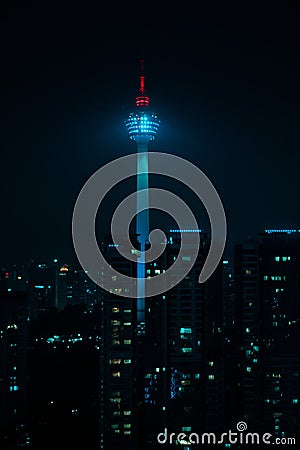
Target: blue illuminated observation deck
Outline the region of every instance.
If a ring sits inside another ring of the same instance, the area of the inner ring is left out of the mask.
[[[130,113],[128,118],[125,123],[129,134],[129,138],[137,142],[137,144],[143,142],[147,144],[155,138],[160,122],[157,115],[154,113],[149,111],[145,108],[139,106],[136,112]]]
[[[137,176],[137,210],[142,211],[136,215],[136,233],[141,253],[137,263],[137,318],[140,334],[144,334],[145,328],[145,303],[146,283],[145,285],[146,273],[145,260],[143,255],[149,243],[149,196],[148,191],[149,185],[148,154],[148,148],[149,142],[155,139],[160,123],[157,114],[151,111],[149,107],[150,99],[145,93],[145,81],[143,65],[143,61],[141,61],[141,73],[139,79],[139,91],[135,101],[136,107],[134,111],[130,113],[128,117],[125,121],[125,125],[129,134],[129,138],[135,142],[137,147],[137,166],[136,170]]]

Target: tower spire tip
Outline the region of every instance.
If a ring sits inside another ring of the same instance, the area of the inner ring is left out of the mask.
[[[136,106],[139,107],[147,107],[149,104],[150,99],[149,98],[145,93],[145,84],[144,65],[144,60],[143,58],[139,60],[140,66],[139,86],[139,90],[138,95],[136,98]]]

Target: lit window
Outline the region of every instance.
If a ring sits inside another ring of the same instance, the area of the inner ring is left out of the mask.
[[[121,372],[119,371],[115,372],[112,372],[112,376],[115,378],[117,378],[121,377]]]
[[[123,413],[126,417],[127,416],[131,415],[131,411],[129,410],[124,410]]]
[[[131,344],[131,339],[125,339],[124,342],[125,345]]]
[[[109,364],[121,364],[122,360],[121,358],[114,358],[116,359],[111,359],[109,360]]]
[[[192,329],[190,328],[180,328],[180,333],[183,334],[190,334],[192,333]]]
[[[14,391],[18,391],[19,389],[20,388],[16,385],[12,385],[14,386],[10,386],[10,390],[11,392]]]
[[[119,313],[120,312],[120,308],[118,307],[113,307],[112,310],[113,313]]]
[[[16,329],[14,330],[18,329],[18,326],[16,324],[10,324],[12,325],[7,325],[7,329]]]
[[[214,380],[214,378],[215,378],[213,374],[209,374],[208,377],[209,380]]]
[[[124,364],[130,364],[131,363],[131,359],[124,359]]]
[[[192,353],[192,348],[184,347],[185,348],[181,348],[181,352],[184,353]]]

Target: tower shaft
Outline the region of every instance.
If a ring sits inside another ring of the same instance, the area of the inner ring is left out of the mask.
[[[141,245],[146,245],[149,241],[149,197],[148,190],[149,186],[148,163],[148,145],[145,143],[142,144],[138,143],[137,148],[138,153],[137,154],[137,211],[142,209],[144,210],[137,215],[136,226],[136,232],[138,236],[138,240]]]
[[[142,211],[137,214],[136,221],[136,229],[137,239],[140,245],[140,256],[137,262],[137,293],[138,297],[137,304],[137,320],[142,330],[145,321],[145,280],[146,276],[145,253],[149,239],[149,196],[148,189],[149,185],[148,172],[148,142],[141,140],[137,140],[137,211]]]

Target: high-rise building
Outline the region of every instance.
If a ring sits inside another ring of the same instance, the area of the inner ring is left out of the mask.
[[[197,260],[189,274],[169,291],[154,297],[146,297],[144,278],[158,275],[166,270],[177,258],[181,243],[180,230],[171,230],[168,235],[165,251],[155,262],[147,263],[140,257],[136,264],[123,258],[116,247],[122,246],[122,237],[118,236],[118,245],[107,239],[101,245],[101,252],[114,269],[126,275],[137,278],[137,285],[130,288],[123,286],[116,276],[111,280],[117,285],[109,291],[101,291],[101,326],[102,330],[100,376],[100,448],[115,448],[148,449],[161,448],[156,436],[167,426],[175,432],[224,431],[225,410],[224,403],[224,314],[223,295],[224,291],[223,264],[219,265],[213,276],[205,284],[199,284],[198,278],[209,250],[209,236],[199,230],[183,230],[191,235],[184,249],[182,264],[189,264],[193,233],[201,233],[201,246]],[[149,244],[148,179],[148,144],[155,137],[159,124],[158,116],[149,110],[149,97],[145,95],[144,74],[142,69],[135,113],[131,113],[125,123],[130,137],[137,145],[137,211],[144,210],[137,214],[135,233],[130,237],[135,248],[144,252]],[[137,298],[118,296],[125,289],[133,290],[137,288]],[[103,270],[103,282],[108,274]]]
[[[201,239],[201,244],[196,262],[186,277],[166,294],[168,305],[168,319],[167,323],[169,340],[168,346],[168,357],[170,370],[168,383],[170,391],[168,426],[180,432],[219,431],[224,430],[224,358],[223,352],[224,324],[222,271],[223,267],[221,262],[210,279],[205,283],[199,285],[198,278],[208,253],[209,247],[209,236],[199,230],[187,230],[188,234],[200,233]],[[169,238],[168,253],[168,266],[176,259],[180,246],[180,233],[186,230],[173,230]],[[182,264],[188,264],[190,259],[190,248],[193,243],[192,237],[191,242],[183,249]]]
[[[237,318],[239,323],[240,379],[240,411],[252,431],[267,431],[278,437],[299,437],[299,361],[300,287],[300,229],[284,229],[282,230],[267,230],[252,241],[247,241],[236,246],[235,282],[236,288]]]
[[[27,421],[28,393],[28,326],[29,314],[28,295],[26,292],[6,291],[0,291],[0,399],[0,419],[2,431],[14,431],[14,435],[9,437],[16,440],[19,431],[21,432]],[[31,441],[25,432],[22,445],[28,445]]]
[[[59,269],[57,275],[57,286],[56,290],[57,294],[57,299],[56,304],[58,309],[63,309],[70,305],[78,305],[83,304],[87,306],[92,310],[93,306],[97,303],[98,299],[99,288],[88,276],[84,270],[75,269],[65,264],[63,264]]]
[[[109,292],[102,290],[100,302],[101,314],[100,370],[99,401],[99,449],[137,448],[137,422],[136,378],[137,362],[135,361],[137,344],[136,338],[137,332],[137,325],[136,320],[137,312],[135,299],[117,296],[118,290],[125,288],[116,280],[116,288]],[[115,269],[130,277],[135,276],[133,262],[124,260],[117,251],[114,244],[105,241],[102,245],[101,251]]]
[[[101,436],[103,449],[108,441],[111,449],[131,444],[131,448],[161,448],[156,437],[166,427],[171,430],[181,432],[198,432],[206,430],[223,432],[225,425],[224,370],[224,360],[223,267],[222,262],[209,281],[203,284],[198,284],[198,277],[209,250],[209,240],[207,235],[199,230],[189,230],[189,233],[200,232],[202,245],[196,263],[184,280],[168,292],[152,297],[146,298],[145,305],[146,332],[142,335],[138,333],[137,304],[135,299],[118,297],[112,293],[103,292],[101,302],[102,314],[101,381],[100,392]],[[159,275],[171,265],[178,254],[180,246],[180,230],[173,230],[169,233],[166,250],[157,260],[147,265],[147,276]],[[124,260],[113,244],[107,242],[102,249],[103,253],[115,269],[129,276],[133,276],[136,270],[134,262]],[[182,262],[188,264],[190,247],[187,243]],[[123,289],[118,285],[116,279],[116,289]]]
[[[52,308],[58,308],[57,295],[57,285],[58,269],[57,264],[41,264],[31,263],[29,270],[29,280],[28,284],[30,308],[30,317],[35,318],[39,315],[48,311]]]

